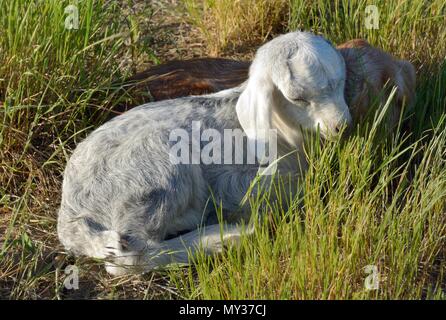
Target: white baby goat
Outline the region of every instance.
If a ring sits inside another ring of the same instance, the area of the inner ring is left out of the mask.
[[[202,129],[211,128],[223,134],[223,129],[242,129],[250,141],[261,141],[270,130],[277,132],[277,156],[281,157],[293,150],[297,151],[300,160],[278,162],[278,174],[297,173],[299,165],[306,166],[302,148],[303,140],[302,129],[317,130],[326,138],[338,135],[341,127],[351,122],[351,117],[344,99],[345,65],[342,57],[324,38],[305,32],[293,32],[278,37],[262,46],[258,51],[250,69],[249,79],[239,87],[210,95],[189,97],[146,104],[131,110],[102,125],[78,145],[67,165],[64,175],[62,198],[58,219],[58,232],[60,240],[67,249],[75,254],[107,259],[106,268],[112,274],[151,270],[175,262],[188,263],[188,252],[194,252],[200,245],[209,253],[220,251],[225,240],[233,240],[239,238],[240,230],[234,223],[248,219],[250,208],[240,203],[258,172],[260,159],[254,164],[193,164],[171,163],[170,154],[173,144],[169,139],[170,132],[179,128],[191,133],[193,121],[200,121]],[[224,206],[226,222],[232,223],[221,229],[212,217],[214,207],[208,203],[211,196]]]

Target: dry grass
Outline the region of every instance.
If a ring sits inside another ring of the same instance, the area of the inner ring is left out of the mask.
[[[189,19],[191,23],[198,27],[203,36],[208,49],[208,53],[215,56],[228,51],[234,51],[235,47],[239,51],[251,47],[264,41],[272,34],[282,31],[287,20],[288,8],[288,0],[207,0],[203,1],[197,0],[183,0],[184,4],[189,14]]]

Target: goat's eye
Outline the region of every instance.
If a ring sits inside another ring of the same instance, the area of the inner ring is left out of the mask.
[[[306,100],[302,98],[295,98],[290,100],[292,100],[292,101],[297,103],[304,104],[308,104],[310,103]]]

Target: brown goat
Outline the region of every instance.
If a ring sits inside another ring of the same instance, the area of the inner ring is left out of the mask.
[[[372,100],[377,98],[383,104],[387,98],[389,91],[393,86],[397,87],[397,91],[395,97],[396,107],[389,110],[389,123],[393,125],[397,123],[402,110],[403,105],[409,107],[413,106],[415,95],[415,84],[416,80],[415,69],[410,62],[396,59],[389,54],[379,49],[372,46],[366,41],[362,39],[355,39],[337,46],[337,48],[343,56],[346,64],[346,73],[345,98],[354,119],[359,120],[366,114],[372,104]]]
[[[191,95],[200,95],[219,91],[237,86],[247,79],[250,62],[245,62],[226,59],[214,58],[204,58],[182,61],[172,61],[165,64],[159,65],[135,75],[128,80],[141,88],[148,90],[155,101],[176,98]]]
[[[410,106],[413,102],[415,89],[415,70],[410,62],[396,59],[381,50],[370,45],[367,41],[360,39],[355,39],[342,44],[337,47],[344,58],[347,70],[345,92],[345,98],[354,119],[359,120],[367,113],[372,98],[380,96],[385,99],[385,95],[380,94],[386,86],[391,87],[396,85],[397,89],[396,99],[397,107],[391,110],[389,119],[392,124],[397,123],[403,102]],[[131,77],[127,82],[127,86],[133,91],[150,93],[151,98],[145,98],[143,102],[155,101],[193,95],[206,94],[238,86],[248,78],[250,62],[237,61],[233,60],[216,58],[203,58],[183,61],[174,61],[159,65]],[[120,112],[130,108],[126,107],[119,110],[117,108],[111,111]]]

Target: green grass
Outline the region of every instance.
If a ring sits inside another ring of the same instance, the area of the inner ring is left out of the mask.
[[[174,272],[172,276],[178,288],[189,298],[222,299],[393,299],[446,298],[444,291],[446,224],[445,204],[446,196],[446,174],[445,155],[446,136],[444,116],[435,130],[429,134],[429,142],[406,143],[409,138],[397,134],[388,141],[378,138],[383,126],[372,127],[365,133],[358,132],[347,141],[330,143],[323,146],[313,143],[307,149],[311,161],[309,170],[301,182],[302,194],[298,197],[281,199],[275,203],[268,202],[268,197],[253,200],[253,216],[264,216],[256,226],[255,234],[244,238],[239,247],[230,249],[218,259],[211,259],[201,255],[195,265],[183,277]],[[365,268],[370,265],[376,266],[379,276],[379,290],[367,290],[364,284],[368,275]],[[283,203],[290,204],[288,210],[282,210]],[[196,277],[191,276],[195,271]]]
[[[63,10],[72,2],[56,0],[0,0],[0,211],[1,215],[0,230],[0,296],[19,298],[58,297],[62,283],[56,280],[64,261],[55,263],[55,259],[59,249],[55,227],[56,212],[60,196],[61,174],[71,149],[90,131],[107,117],[107,109],[125,99],[117,83],[131,73],[139,59],[148,60],[152,54],[148,49],[145,35],[137,28],[144,27],[145,19],[150,18],[150,6],[145,5],[138,11],[130,10],[132,2],[86,0],[78,2],[79,16],[79,30],[70,30],[65,27],[66,14]],[[89,276],[84,276],[91,283],[95,271]],[[100,282],[97,276],[93,282]]]
[[[445,299],[446,284],[446,6],[443,1],[374,1],[380,12],[379,30],[367,30],[364,24],[366,1],[277,1],[279,7],[267,9],[285,13],[283,21],[261,19],[264,8],[260,0],[245,26],[242,19],[228,30],[215,31],[216,22],[225,29],[230,17],[239,17],[243,11],[223,0],[217,10],[202,15],[198,7],[192,8],[192,21],[203,34],[208,51],[225,52],[225,47],[239,48],[248,42],[251,50],[275,32],[302,28],[323,34],[336,44],[360,36],[398,56],[412,61],[417,67],[417,101],[413,114],[406,114],[399,130],[392,132],[383,127],[384,105],[346,140],[321,144],[314,142],[306,146],[311,167],[299,185],[303,193],[293,198],[283,198],[277,203],[269,202],[267,191],[262,199],[251,199],[254,217],[263,216],[256,223],[255,233],[242,239],[241,246],[230,248],[217,258],[199,256],[190,268],[175,269],[138,276],[110,278],[99,261],[68,257],[58,243],[55,225],[63,168],[74,146],[106,118],[108,108],[130,97],[123,96],[118,83],[143,63],[152,59],[148,30],[151,6],[133,10],[135,1],[82,1],[78,2],[80,23],[78,30],[66,30],[64,8],[71,2],[56,0],[0,0],[0,168],[0,298],[56,299],[77,298],[199,298],[234,298],[411,299]],[[80,290],[63,289],[64,267],[74,263],[80,270]],[[380,276],[378,290],[366,290],[364,283],[368,275],[364,267],[369,265],[376,266]],[[283,211],[280,201],[290,203],[289,209]],[[189,4],[211,3],[187,0]]]

